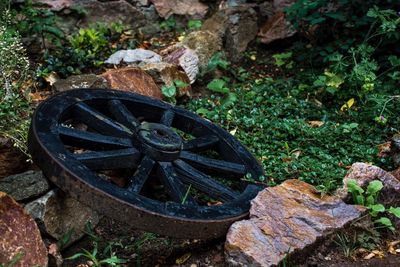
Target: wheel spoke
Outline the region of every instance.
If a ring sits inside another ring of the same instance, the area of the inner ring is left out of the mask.
[[[119,136],[120,137],[128,137],[133,133],[129,129],[122,125],[112,120],[96,110],[84,103],[81,102],[75,105],[75,115],[78,119],[86,124],[91,128],[103,134]]]
[[[114,149],[126,147],[132,147],[132,143],[130,139],[113,137],[85,131],[75,129],[62,126],[58,126],[58,131],[64,144],[67,145],[73,146],[78,148],[82,148],[91,150],[95,150]]]
[[[160,165],[159,171],[162,178],[162,180],[167,189],[168,193],[174,201],[180,203],[184,200],[187,190],[185,186],[181,181],[178,176],[175,169],[171,163],[167,162],[159,162],[159,167]],[[185,202],[187,204],[195,204],[195,203],[194,199],[189,195],[191,194],[187,194]]]
[[[177,160],[173,163],[177,166],[177,171],[180,175],[183,182],[190,184],[197,189],[205,193],[214,198],[219,199],[225,201],[229,201],[234,199],[238,197],[239,193],[230,189],[221,183],[212,179],[211,177],[199,171],[192,167],[188,164],[181,160]]]
[[[140,152],[133,148],[124,149],[105,151],[94,151],[84,152],[79,154],[75,154],[76,159],[80,161],[90,169],[95,170],[106,170],[128,168],[133,168],[137,166],[137,163],[140,157]]]
[[[191,140],[184,143],[183,148],[184,150],[193,151],[198,152],[196,151],[201,151],[206,150],[211,148],[218,143],[219,139],[217,136],[213,135],[208,135],[200,137]]]
[[[221,160],[213,159],[202,156],[186,151],[181,151],[180,158],[191,163],[196,167],[207,172],[230,175],[237,176],[242,176],[246,174],[246,168],[244,165],[236,163]]]
[[[140,124],[139,120],[135,117],[133,115],[120,100],[110,100],[108,103],[110,112],[112,113],[117,121],[132,130],[135,131],[136,127]]]
[[[145,156],[142,160],[137,169],[135,173],[131,179],[130,183],[127,188],[128,191],[138,193],[140,192],[146,180],[150,174],[152,170],[155,163],[155,161],[150,158],[151,157]]]
[[[167,126],[171,126],[174,118],[175,113],[174,115],[174,112],[170,109],[169,109],[165,111],[164,112],[160,120],[160,123],[165,125]]]

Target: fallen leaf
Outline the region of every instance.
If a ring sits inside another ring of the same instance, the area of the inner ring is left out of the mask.
[[[355,100],[356,99],[353,98],[349,99],[345,104],[344,103],[340,109],[340,111],[344,112],[348,110],[354,105],[355,101]]]
[[[177,265],[181,265],[185,262],[191,257],[191,253],[190,252],[185,254],[184,255],[177,259],[176,260],[175,262]]]
[[[313,128],[318,128],[324,125],[326,123],[322,121],[308,121],[307,123]]]
[[[51,87],[57,80],[59,80],[60,79],[57,73],[55,72],[51,72],[50,74],[45,77],[44,76],[45,81],[49,83]]]

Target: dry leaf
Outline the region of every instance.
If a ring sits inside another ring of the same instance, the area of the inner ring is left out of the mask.
[[[59,80],[60,79],[57,73],[55,72],[51,72],[50,74],[45,77],[44,76],[45,81],[49,83],[51,87],[57,80]]]
[[[378,147],[378,157],[380,157],[380,158],[389,156],[390,152],[391,142],[385,142],[387,143],[379,144]]]
[[[318,128],[324,125],[326,123],[322,121],[308,121],[307,123],[313,128]]]
[[[190,252],[185,254],[184,255],[177,259],[176,260],[175,262],[177,265],[181,265],[185,262],[191,257],[191,253]]]

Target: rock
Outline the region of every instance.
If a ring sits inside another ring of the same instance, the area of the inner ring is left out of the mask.
[[[186,96],[191,97],[191,91],[190,80],[186,73],[178,69],[179,68],[175,65],[163,62],[161,63],[149,63],[141,67],[141,69],[145,70],[154,80],[161,89],[163,85],[164,86],[169,86],[173,85],[174,81],[179,80],[189,85],[185,87],[178,88],[177,96],[179,97]]]
[[[122,61],[129,64],[130,63],[142,63],[140,62],[149,63],[154,63],[161,62],[161,56],[156,53],[152,51],[139,48],[140,49],[126,50],[120,50],[111,55],[104,63],[118,65]]]
[[[135,67],[128,67],[124,68],[109,70],[101,75],[103,77],[107,80],[109,86],[113,89],[125,91],[132,92],[140,94],[147,96],[154,97],[158,99],[162,99],[162,94],[160,88],[156,84],[150,75],[149,75],[144,71],[139,68]]]
[[[60,11],[65,8],[67,8],[74,4],[75,0],[33,0],[32,3],[37,4],[43,4],[49,7],[50,10],[55,11]]]
[[[241,53],[245,51],[249,42],[253,40],[256,36],[258,31],[257,18],[257,14],[253,8],[247,5],[241,5],[236,7],[225,7],[216,12],[213,16],[205,21],[202,27],[202,30],[211,32],[219,35],[221,39],[225,39],[225,49],[231,60],[236,61],[240,59]]]
[[[179,65],[185,72],[189,78],[191,84],[194,83],[199,72],[199,58],[195,52],[191,49],[182,46],[182,47],[177,46],[175,50],[174,50],[169,54],[165,57],[162,59],[167,63]]]
[[[201,70],[207,67],[209,61],[214,54],[222,49],[222,38],[220,38],[218,34],[213,33],[209,31],[195,31],[188,34],[181,43],[182,45],[195,51],[199,59],[199,67]]]
[[[0,265],[20,267],[29,266],[37,266],[46,267],[48,264],[47,251],[41,237],[37,226],[35,222],[14,199],[3,192],[0,192]],[[10,264],[14,259],[16,264]]]
[[[296,2],[296,0],[273,0],[273,5],[276,11],[282,11],[286,8],[290,6]]]
[[[172,15],[185,15],[190,18],[197,19],[203,19],[206,14],[208,10],[208,6],[204,4],[197,0],[151,0],[160,16],[165,19]]]
[[[225,253],[227,262],[232,266],[276,266],[286,257],[303,257],[310,253],[319,240],[324,238],[345,227],[350,222],[362,216],[366,209],[364,207],[345,204],[341,199],[330,196],[323,196],[318,193],[313,186],[299,180],[288,180],[280,185],[272,188],[267,188],[259,193],[255,199],[251,202],[250,219],[234,223],[229,229],[225,245]]]
[[[146,19],[143,13],[139,9],[135,7],[123,0],[111,1],[107,2],[92,0],[80,0],[76,2],[88,13],[82,20],[78,22],[78,27],[87,27],[91,24],[99,22],[110,23],[120,21],[124,24],[128,25],[132,28],[137,28],[146,24]]]
[[[390,173],[376,166],[364,163],[354,163],[349,170],[343,180],[343,187],[337,190],[336,194],[341,198],[346,201],[350,201],[350,196],[347,185],[349,179],[354,179],[361,187],[366,188],[371,180],[379,180],[383,183],[384,187],[381,192],[379,196],[379,202],[386,205],[398,206],[400,203],[400,181],[394,176]]]
[[[293,30],[291,25],[287,20],[286,22],[285,16],[283,12],[278,12],[273,16],[263,25],[258,33],[259,38],[260,36],[260,41],[265,44],[268,44],[276,40],[280,39],[284,39],[293,36],[296,32],[297,31]]]
[[[107,86],[107,81],[103,78],[93,74],[85,74],[83,75],[79,75],[71,76],[66,79],[62,79],[58,80],[54,83],[52,88],[56,92],[62,92],[74,89],[81,88],[106,88]]]
[[[390,149],[391,154],[394,164],[398,167],[400,167],[400,135],[396,135],[392,137]]]
[[[46,178],[43,176],[42,172],[34,171],[31,170],[26,172],[6,177],[0,181],[0,190],[6,193],[18,201],[22,201],[45,194],[49,189],[49,185]]]
[[[27,156],[16,147],[15,148],[11,139],[7,137],[2,137],[0,134],[0,180],[5,177],[13,174],[23,172],[27,168],[29,164],[27,161]]]
[[[49,235],[57,240],[61,240],[66,235],[71,233],[71,236],[68,241],[67,245],[81,238],[84,234],[86,223],[90,222],[95,226],[99,220],[98,214],[94,211],[73,198],[66,195],[59,191],[52,190],[40,198],[29,203],[25,207],[26,211],[37,221],[41,231]]]

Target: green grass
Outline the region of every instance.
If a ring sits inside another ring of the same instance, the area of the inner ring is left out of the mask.
[[[389,166],[389,162],[377,157],[377,145],[386,142],[391,135],[398,130],[388,125],[380,125],[373,121],[373,117],[365,115],[361,112],[344,113],[339,111],[340,107],[332,108],[321,106],[301,95],[296,88],[296,80],[290,78],[274,80],[268,78],[254,82],[247,82],[238,85],[236,91],[238,98],[234,105],[228,109],[219,107],[220,98],[215,96],[193,100],[187,104],[186,108],[201,113],[206,113],[206,117],[229,131],[234,132],[236,137],[260,160],[271,185],[277,184],[287,179],[296,178],[317,186],[321,191],[331,192],[340,185],[349,165],[359,161]],[[312,120],[325,122],[322,126],[314,128],[307,123]]]

